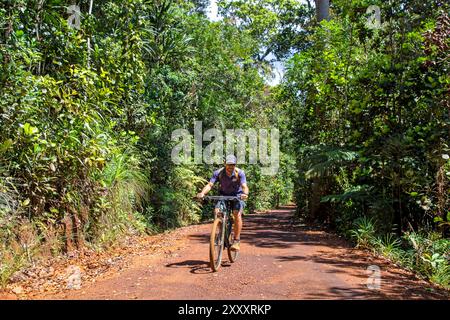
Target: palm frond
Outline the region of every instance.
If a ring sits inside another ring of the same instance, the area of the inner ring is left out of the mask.
[[[308,169],[305,173],[305,178],[308,179],[326,176],[331,174],[337,169],[345,165],[349,162],[354,161],[358,157],[358,153],[354,151],[345,150],[341,148],[332,146],[314,146],[314,148],[309,148],[309,150],[303,149],[306,151],[307,155],[304,160],[306,165]]]
[[[338,194],[328,195],[321,198],[321,202],[345,202],[349,200],[359,201],[363,201],[368,200],[371,198],[371,191],[372,191],[374,187],[373,186],[365,185],[358,185],[353,187],[341,194]]]

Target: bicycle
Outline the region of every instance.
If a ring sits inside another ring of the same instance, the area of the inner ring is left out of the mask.
[[[210,264],[211,268],[214,272],[218,271],[221,265],[222,257],[224,248],[227,248],[229,261],[233,263],[236,261],[239,255],[239,251],[234,251],[230,249],[234,239],[234,232],[233,225],[234,219],[232,213],[231,215],[233,201],[237,201],[241,199],[237,196],[206,196],[202,199],[217,201],[225,201],[225,207],[214,220],[210,238]]]

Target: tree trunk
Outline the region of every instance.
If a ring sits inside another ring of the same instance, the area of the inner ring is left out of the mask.
[[[92,38],[88,37],[87,42],[87,64],[88,70],[90,67],[90,59],[91,43],[91,39]],[[90,0],[89,10],[88,14],[91,15],[92,15],[93,4],[93,0]]]
[[[320,22],[325,19],[328,20],[329,18],[329,4],[330,0],[315,0],[316,7],[316,11],[317,21]]]
[[[40,0],[37,4],[37,10],[36,21],[35,25],[36,39],[37,43],[39,43],[41,42],[40,31],[41,26],[43,9],[44,5],[44,0]],[[43,73],[42,66],[42,60],[40,59],[38,63],[38,66],[37,75],[41,75]]]

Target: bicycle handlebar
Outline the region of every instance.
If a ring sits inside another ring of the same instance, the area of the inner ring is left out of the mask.
[[[204,199],[207,200],[215,200],[219,201],[226,200],[240,200],[242,199],[238,196],[205,196]]]

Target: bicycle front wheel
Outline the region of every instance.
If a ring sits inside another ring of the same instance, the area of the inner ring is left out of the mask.
[[[216,218],[214,221],[211,233],[210,240],[210,264],[211,268],[214,272],[218,271],[221,265],[222,256],[223,252],[224,244],[224,235],[225,233],[223,219],[221,218]]]

